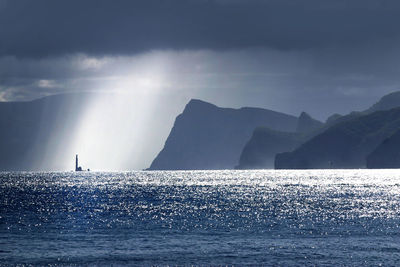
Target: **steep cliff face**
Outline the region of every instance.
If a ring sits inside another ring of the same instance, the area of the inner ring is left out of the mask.
[[[300,134],[296,133],[281,132],[262,127],[255,129],[255,130],[251,138],[244,148],[240,157],[239,164],[235,169],[267,169],[274,168],[275,155],[282,152],[291,151],[303,142],[304,136]]]
[[[164,147],[152,163],[149,169],[154,170],[214,169],[231,169],[238,164],[240,154],[244,146],[251,136],[254,129],[259,126],[266,126],[272,129],[282,131],[294,131],[296,126],[297,121],[296,117],[273,111],[257,108],[243,108],[239,109],[221,108],[209,103],[198,100],[191,100],[186,106],[182,114],[177,117],[173,127],[168,137]]]
[[[367,168],[400,168],[400,130],[394,133],[394,134],[383,141],[372,153],[368,155],[367,160]]]
[[[309,114],[302,112],[297,122],[296,132],[287,132],[275,131],[266,127],[257,128],[254,132],[251,138],[247,143],[242,151],[237,169],[263,169],[274,168],[275,155],[279,153],[292,151],[294,149],[313,135],[316,131],[321,129],[325,125],[321,122],[312,118]]]
[[[275,161],[275,168],[280,169],[298,169],[321,168],[362,168],[366,167],[366,157],[386,138],[392,135],[400,126],[400,108],[390,110],[375,112],[369,115],[357,116],[334,125],[305,143],[292,152],[277,154]]]

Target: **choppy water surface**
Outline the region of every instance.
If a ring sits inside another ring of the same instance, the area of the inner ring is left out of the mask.
[[[85,173],[0,173],[0,264],[67,265],[95,264],[100,265],[215,265],[228,264],[243,265],[247,264],[282,265],[400,265],[400,170],[340,170],[284,171],[201,171],[169,172]]]

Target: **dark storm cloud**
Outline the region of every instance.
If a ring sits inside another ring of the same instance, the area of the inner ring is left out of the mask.
[[[141,146],[145,149],[133,155],[135,168],[146,168],[160,149],[176,117],[190,98],[199,98],[225,107],[258,106],[297,115],[304,110],[319,119],[325,119],[333,113],[346,113],[355,110],[363,110],[385,94],[400,89],[400,0],[173,0],[169,1],[153,0],[0,0],[0,101],[29,100],[49,95],[67,92],[113,92],[132,95],[140,112],[126,112],[128,120],[134,113],[141,117],[134,124],[139,139],[132,143],[137,148]],[[90,113],[98,107],[94,101],[83,116],[82,123],[90,129],[97,120]],[[166,111],[162,115],[149,112],[154,107],[163,107]],[[153,136],[146,132],[140,133],[141,129],[149,129]],[[82,145],[91,140],[82,139]],[[118,112],[114,118],[122,118]]]
[[[273,0],[267,1],[245,0],[187,0],[183,1],[79,0],[0,0],[0,101],[27,100],[55,93],[78,91],[119,89],[146,92],[155,89],[167,92],[184,92],[187,98],[197,97],[226,106],[260,106],[296,114],[304,109],[323,118],[334,112],[344,113],[351,110],[364,108],[386,93],[400,89],[400,29],[400,0]]]
[[[164,1],[149,0],[143,1],[121,0],[116,1],[98,0],[71,0],[67,1],[49,0],[0,0],[0,55],[13,55],[19,57],[39,57],[78,53],[97,55],[108,54],[131,54],[154,49],[241,49],[251,47],[265,47],[286,50],[310,49],[331,46],[353,46],[378,40],[397,40],[400,36],[398,25],[400,25],[400,1],[394,0],[381,1],[377,0],[311,0],[297,1],[291,0],[251,1],[190,1],[186,0]]]

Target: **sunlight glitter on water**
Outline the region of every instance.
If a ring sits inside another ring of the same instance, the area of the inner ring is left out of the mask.
[[[206,171],[148,171],[126,172],[85,172],[79,173],[71,172],[33,173],[27,172],[3,173],[2,178],[3,186],[4,183],[32,185],[36,183],[35,177],[39,175],[41,179],[45,178],[47,183],[74,186],[86,185],[97,186],[112,184],[121,184],[162,185],[237,185],[262,186],[282,184],[324,185],[346,183],[344,184],[383,185],[395,185],[400,184],[400,170],[392,169],[372,170],[358,169],[356,170],[248,170],[240,171],[236,170]],[[10,179],[3,179],[7,177]]]
[[[224,170],[220,171],[187,171],[50,173],[0,173],[0,242],[3,248],[0,252],[0,259],[13,264],[21,263],[42,264],[74,264],[78,263],[97,264],[183,264],[197,263],[208,264],[253,264],[257,263],[294,265],[299,264],[317,264],[365,265],[365,259],[371,259],[372,265],[384,262],[398,263],[400,256],[389,251],[400,251],[400,193],[400,170],[282,170],[238,171]],[[48,257],[42,258],[44,252]]]

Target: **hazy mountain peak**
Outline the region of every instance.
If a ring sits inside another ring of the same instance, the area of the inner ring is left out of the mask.
[[[215,106],[215,105],[205,101],[198,99],[191,99],[188,103],[187,105],[189,106],[196,105],[206,105]]]
[[[400,128],[400,108],[376,112],[370,114],[357,116],[333,125],[321,133],[309,140],[292,152],[278,154],[275,159],[275,167],[278,169],[287,169],[332,168],[362,168],[366,167],[366,156],[370,154],[382,141],[390,136]]]
[[[400,107],[400,91],[395,91],[397,92],[393,92],[384,96],[376,103],[371,107],[364,112],[370,113],[375,111],[384,110],[388,110],[393,108]]]
[[[323,123],[313,118],[307,113],[303,111],[300,115],[298,119],[298,121],[296,131],[300,133],[308,133],[313,131],[319,128],[323,125]]]
[[[240,109],[226,108],[221,108],[209,103],[196,99],[192,99],[186,106],[184,111],[176,119],[174,125],[167,139],[164,147],[152,163],[149,169],[155,170],[162,169],[230,169],[237,165],[242,150],[246,143],[250,138],[255,128],[259,126],[265,126],[278,131],[294,131],[297,121],[296,117],[282,113],[258,108],[244,108]]]
[[[207,109],[213,109],[218,108],[217,106],[208,102],[197,99],[191,99],[186,105],[184,109],[183,113],[196,111]]]
[[[304,111],[302,112],[301,113],[299,117],[313,118],[306,112]]]

